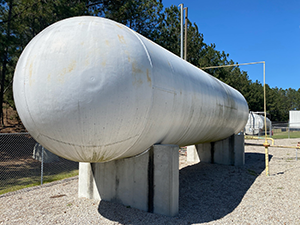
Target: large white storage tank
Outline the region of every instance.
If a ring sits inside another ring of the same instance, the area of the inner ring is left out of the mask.
[[[245,127],[245,134],[250,135],[257,135],[261,134],[265,132],[265,125],[264,116],[258,114],[253,112],[250,112],[248,116],[248,120]],[[267,118],[266,117],[267,130],[268,134],[271,130],[271,121]]]
[[[15,103],[20,117],[25,126],[32,136],[47,149],[60,156],[71,160],[83,162],[103,162],[133,156],[141,153],[156,143],[184,145],[221,140],[241,131],[246,124],[248,113],[248,106],[244,97],[236,90],[182,59],[123,25],[105,18],[84,16],[71,18],[55,23],[44,30],[33,39],[27,46],[20,57],[15,71],[13,87]]]
[[[300,110],[292,110],[290,111],[289,112],[289,127],[291,128],[295,128],[300,129]]]

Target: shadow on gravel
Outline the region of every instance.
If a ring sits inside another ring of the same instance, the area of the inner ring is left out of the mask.
[[[98,210],[101,215],[110,220],[118,222],[122,224],[187,224],[208,222],[217,220],[232,212],[240,203],[247,191],[255,181],[257,177],[265,169],[265,155],[258,153],[246,153],[245,156],[246,165],[242,167],[227,166],[212,164],[200,163],[181,169],[179,173],[180,181],[179,214],[175,217],[169,217],[145,212],[135,209],[104,201],[100,201]],[[273,157],[270,154],[269,160]]]

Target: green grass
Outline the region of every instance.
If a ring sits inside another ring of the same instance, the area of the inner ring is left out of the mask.
[[[65,172],[59,173],[61,174],[52,175],[44,176],[44,180],[43,183],[47,183],[59,180],[65,179],[71,177],[77,176],[78,174],[78,170],[72,170],[74,171]]]
[[[260,174],[257,174],[254,170],[248,169],[248,173],[253,176],[258,176]]]
[[[280,132],[276,133],[276,131],[273,135],[272,138],[277,139],[285,139],[289,137],[288,135],[288,131],[284,131],[286,132]],[[290,138],[300,138],[300,131],[290,131]]]
[[[0,190],[0,195],[3,194],[10,192],[16,191],[24,188],[36,186],[40,185],[41,177],[39,176],[33,176],[29,177],[24,177],[16,179],[15,178],[6,181],[7,185],[5,187],[1,187]],[[43,184],[48,183],[55,181],[60,180],[71,177],[77,176],[78,174],[78,170],[71,170],[73,171],[64,172],[56,174],[50,175],[44,175],[43,180]]]

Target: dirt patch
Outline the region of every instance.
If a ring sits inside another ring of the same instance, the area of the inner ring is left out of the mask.
[[[10,106],[6,104],[4,104],[3,107],[3,120],[4,124],[1,128],[0,126],[0,133],[16,133],[27,132],[18,115],[16,110],[14,109]]]

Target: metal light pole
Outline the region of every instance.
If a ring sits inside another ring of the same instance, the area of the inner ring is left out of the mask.
[[[263,145],[265,148],[265,159],[266,175],[269,176],[269,157],[268,148],[270,145],[267,140],[267,134],[266,117],[266,93],[265,76],[265,61],[260,61],[262,62],[256,62],[244,63],[227,65],[217,66],[213,66],[201,68],[202,69],[220,68],[224,67],[228,67],[244,65],[262,64],[263,64],[263,80],[264,86],[263,84],[264,90],[264,114],[265,132],[265,141]]]
[[[184,49],[184,60],[187,60],[187,31],[188,15],[188,7],[186,7],[184,8],[185,12],[185,39],[184,46],[185,44]]]
[[[178,5],[182,8],[180,9],[181,13],[181,48],[180,51],[181,49],[180,53],[180,57],[183,58],[183,4]]]

